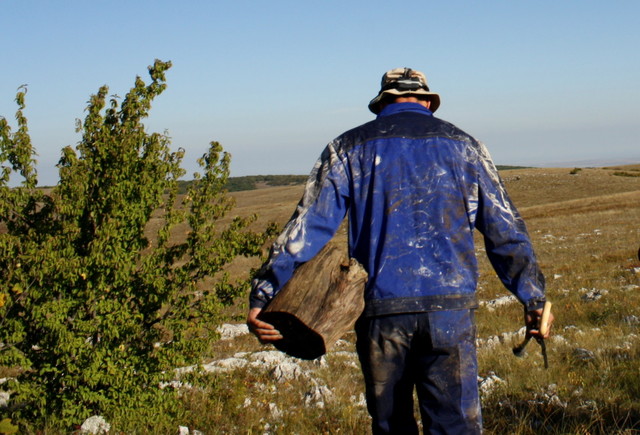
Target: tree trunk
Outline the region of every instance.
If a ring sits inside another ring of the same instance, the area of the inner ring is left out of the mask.
[[[345,248],[329,242],[313,259],[297,268],[292,278],[281,290],[260,314],[260,319],[272,324],[280,331],[284,338],[274,343],[276,348],[298,358],[313,359],[320,357],[343,335],[353,327],[355,322],[362,312],[364,307],[363,293],[367,278],[367,274],[363,267],[354,259],[348,259]]]

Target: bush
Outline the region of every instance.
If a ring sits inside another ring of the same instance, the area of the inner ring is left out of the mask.
[[[183,200],[178,199],[178,178],[185,174],[180,165],[184,150],[172,151],[166,134],[146,133],[142,122],[148,115],[153,99],[165,89],[165,72],[172,64],[157,60],[148,70],[152,81],[147,86],[139,76],[120,105],[117,96],[107,101],[108,88],[104,85],[88,102],[86,119],[76,127],[83,136],[76,149],[65,147],[59,165],[60,181],[48,195],[38,188],[33,153],[24,111],[25,88],[20,88],[16,97],[18,130],[13,134],[5,118],[0,119],[0,284],[0,366],[20,367],[20,373],[15,380],[2,386],[13,391],[7,417],[23,425],[27,432],[41,425],[70,428],[96,413],[120,422],[123,416],[151,415],[171,417],[174,391],[159,386],[173,377],[174,367],[199,363],[202,354],[214,338],[221,308],[247,289],[247,282],[232,283],[222,268],[238,256],[256,256],[273,229],[254,233],[246,228],[255,218],[236,218],[224,225],[219,222],[235,205],[223,188],[228,178],[230,157],[216,141],[199,161],[203,174],[197,174]],[[214,287],[202,290],[199,285],[206,276],[216,276]],[[9,188],[11,174],[22,177],[19,187]],[[177,225],[188,230],[186,237],[175,237]],[[152,217],[162,217],[160,226],[151,230]]]
[[[640,177],[640,172],[636,172],[620,171],[616,171],[612,174],[615,176],[630,177]]]

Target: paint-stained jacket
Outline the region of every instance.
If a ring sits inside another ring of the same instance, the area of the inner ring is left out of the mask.
[[[544,299],[544,282],[524,222],[510,200],[487,151],[483,145],[453,125],[434,117],[430,111],[415,102],[388,105],[376,119],[344,133],[328,144],[312,171],[303,196],[294,214],[274,244],[269,258],[254,281],[250,299],[251,307],[263,307],[285,284],[299,265],[311,259],[332,237],[347,213],[349,218],[349,253],[367,269],[369,277],[365,292],[365,315],[376,315],[476,307],[477,264],[474,249],[473,231],[476,227],[484,235],[486,252],[502,282],[528,309],[540,308]]]

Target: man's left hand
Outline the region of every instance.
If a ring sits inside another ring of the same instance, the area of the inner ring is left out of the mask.
[[[527,330],[527,335],[537,338],[545,339],[550,336],[550,332],[554,319],[553,313],[549,313],[548,322],[548,327],[544,334],[541,334],[539,329],[542,316],[543,312],[543,309],[537,309],[539,310],[527,311],[525,314],[525,323]]]

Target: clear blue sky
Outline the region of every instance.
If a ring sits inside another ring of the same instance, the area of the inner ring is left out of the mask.
[[[432,90],[440,93],[443,103],[436,115],[456,124],[486,144],[497,164],[555,165],[619,161],[640,162],[640,38],[638,1],[520,1],[468,0],[404,2],[368,0],[266,1],[62,0],[0,0],[0,113],[15,127],[15,93],[20,84],[28,84],[27,111],[31,134],[39,155],[40,184],[55,184],[57,177],[56,165],[63,145],[76,145],[75,118],[83,119],[87,99],[106,83],[112,94],[125,95],[137,75],[148,81],[147,68],[156,58],[173,61],[166,92],[157,98],[146,126],[153,131],[169,130],[174,147],[186,148],[185,166],[190,173],[212,139],[219,141],[232,155],[232,175],[308,173],[325,144],[343,131],[374,118],[366,106],[377,92],[381,75],[388,69],[407,66],[425,72]]]

